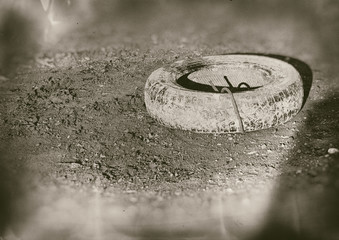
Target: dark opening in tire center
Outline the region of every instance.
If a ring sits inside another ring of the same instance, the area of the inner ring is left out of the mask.
[[[255,64],[245,63],[238,63],[234,64],[214,65],[197,70],[193,72],[188,73],[180,77],[176,80],[177,84],[187,89],[205,92],[211,92],[216,93],[210,83],[212,82],[214,86],[218,89],[219,93],[223,87],[232,88],[233,85],[232,93],[239,92],[250,91],[261,87],[270,83],[273,79],[271,70],[261,66]],[[225,79],[226,76],[232,86],[229,85]],[[246,83],[247,85],[240,83]],[[246,87],[250,85],[250,88]]]

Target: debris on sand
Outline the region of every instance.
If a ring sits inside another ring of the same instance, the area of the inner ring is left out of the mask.
[[[335,154],[339,153],[339,150],[336,148],[329,148],[328,151],[329,154]]]

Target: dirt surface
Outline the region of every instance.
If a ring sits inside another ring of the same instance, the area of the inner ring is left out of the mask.
[[[339,164],[337,153],[328,152],[330,148],[339,148],[338,133],[338,52],[337,39],[339,11],[336,1],[241,1],[130,1],[97,1],[88,12],[77,17],[72,28],[56,42],[43,48],[35,59],[20,67],[15,76],[1,84],[0,136],[2,152],[3,178],[12,202],[30,197],[21,207],[34,203],[30,211],[19,214],[9,221],[14,225],[20,221],[24,227],[18,227],[23,234],[23,239],[46,239],[43,231],[58,224],[64,226],[52,231],[54,239],[112,239],[120,232],[119,239],[233,239],[256,238],[253,228],[259,239],[268,239],[276,234],[284,239],[338,239],[336,227],[339,222],[337,201]],[[178,60],[202,56],[242,52],[272,55],[294,65],[303,77],[306,95],[304,107],[296,117],[278,128],[242,134],[200,134],[165,128],[148,116],[143,99],[143,90],[147,77],[158,68]],[[70,232],[79,230],[79,226],[73,222],[68,222],[62,213],[75,213],[77,223],[82,222],[80,215],[93,206],[93,192],[100,197],[106,218],[96,227],[80,236]],[[107,230],[110,221],[119,221],[112,211],[113,206],[136,206],[119,231]],[[46,214],[43,218],[55,220],[44,225],[37,221],[39,214]],[[167,221],[177,223],[178,219],[186,224],[182,229],[181,225],[169,227]],[[48,206],[53,210],[41,213],[38,205]],[[33,228],[42,229],[40,235],[29,234]],[[292,204],[296,195],[299,199],[297,205]],[[113,199],[120,199],[118,203],[108,202]],[[89,189],[90,194],[79,198]],[[61,195],[70,201],[63,202]],[[221,214],[220,206],[225,206]]]

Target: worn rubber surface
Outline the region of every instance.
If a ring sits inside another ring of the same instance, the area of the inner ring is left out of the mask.
[[[236,91],[233,95],[236,101],[245,131],[253,131],[273,127],[288,121],[301,110],[303,98],[303,85],[300,75],[294,67],[280,60],[268,57],[252,55],[221,55],[219,56],[210,56],[197,59],[176,62],[169,66],[157,69],[148,78],[145,88],[145,102],[148,113],[162,124],[169,127],[198,132],[213,132],[218,133],[239,132],[239,122],[232,105],[230,94],[212,92],[207,90],[209,86],[205,82],[212,81],[218,88],[227,87],[226,81],[222,86],[222,79],[224,75],[229,77],[236,87],[240,82],[245,82],[256,88],[252,90]],[[184,85],[177,81],[185,76],[193,85],[201,86],[201,90],[182,86]]]

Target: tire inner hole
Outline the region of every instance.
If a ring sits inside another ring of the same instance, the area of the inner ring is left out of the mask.
[[[227,68],[218,66],[217,67],[202,69],[192,72],[183,75],[176,80],[177,84],[185,88],[192,90],[207,92],[211,92],[216,93],[210,83],[211,81],[218,90],[219,93],[222,88],[228,87],[233,93],[238,92],[251,91],[269,83],[272,81],[271,75],[272,75],[271,71],[266,69],[250,67],[251,68],[234,68],[228,66]],[[227,82],[226,77],[228,80]]]

